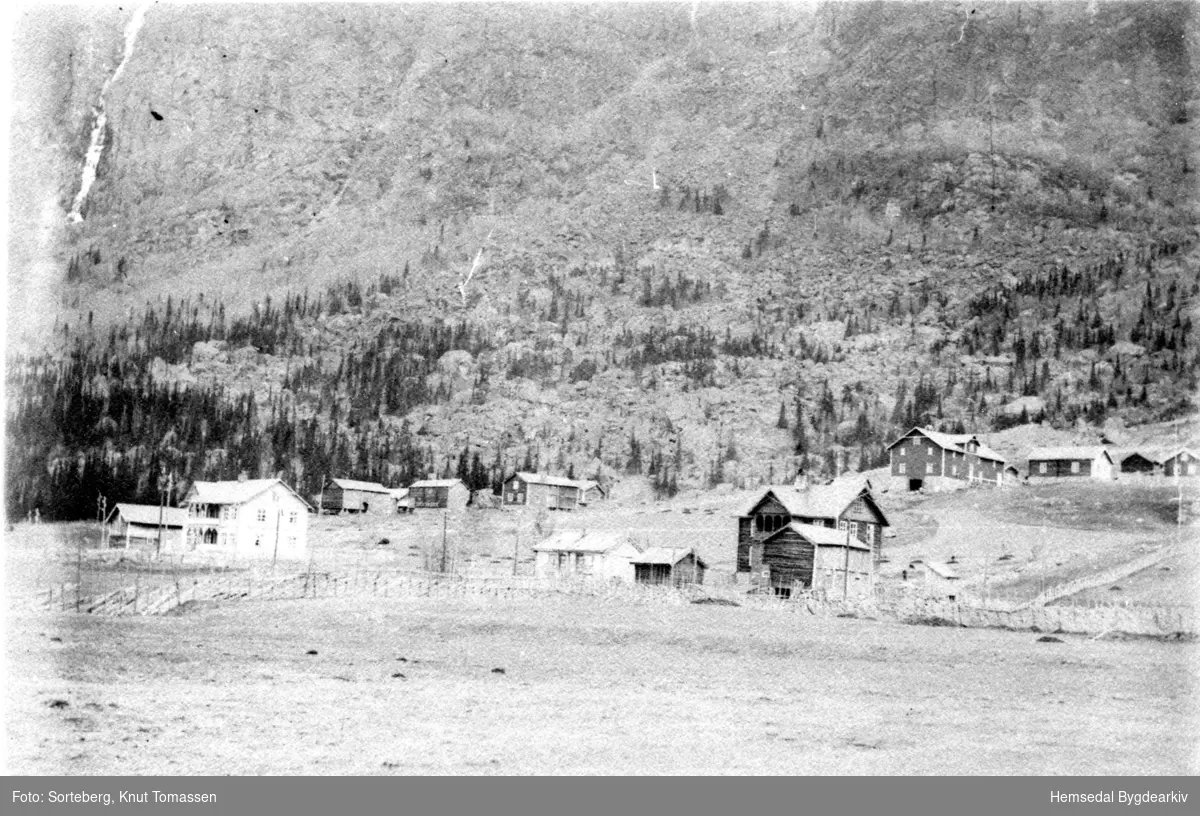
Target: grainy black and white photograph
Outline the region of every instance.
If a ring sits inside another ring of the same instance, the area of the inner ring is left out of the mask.
[[[3,542],[7,773],[38,776],[1189,775],[1200,772],[1197,622],[1200,528],[1198,115],[1200,9],[1188,0],[1008,2],[23,3],[9,17]]]

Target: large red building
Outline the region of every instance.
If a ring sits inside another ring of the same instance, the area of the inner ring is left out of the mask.
[[[975,434],[949,434],[916,427],[888,446],[892,484],[896,488],[913,491],[922,490],[951,490],[973,484],[1000,486],[1004,483],[1006,459],[988,447]]]

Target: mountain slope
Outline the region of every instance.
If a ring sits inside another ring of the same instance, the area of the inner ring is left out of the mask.
[[[1006,4],[978,6],[858,4],[777,5],[153,7],[107,104],[112,137],[83,221],[24,251],[45,270],[57,265],[71,285],[50,292],[73,308],[41,310],[58,329],[31,331],[32,348],[78,349],[78,359],[128,359],[160,382],[255,393],[256,450],[209,462],[193,448],[138,444],[140,452],[189,473],[280,470],[309,484],[326,466],[394,481],[478,455],[495,474],[522,461],[601,474],[647,473],[662,485],[780,477],[800,465],[830,472],[876,464],[888,435],[912,420],[980,428],[1041,419],[1072,432],[1114,421],[1133,425],[1191,414],[1195,381],[1195,292],[1194,14],[1188,4]],[[78,67],[79,80],[27,118],[25,136],[42,127],[61,166],[82,158],[88,131],[77,88],[99,87],[94,67]],[[64,209],[76,191],[59,176],[24,168]],[[41,38],[72,54],[70,37],[54,20],[30,23]],[[108,444],[127,450],[133,426],[114,417]],[[34,467],[51,455],[48,438],[21,455]],[[87,36],[115,55],[121,38]],[[231,452],[251,443],[233,435],[218,443]],[[315,422],[307,435],[279,430]]]

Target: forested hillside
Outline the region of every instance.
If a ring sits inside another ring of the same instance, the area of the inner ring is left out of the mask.
[[[891,435],[915,423],[983,431],[1036,422],[1078,437],[1192,415],[1195,409],[1197,265],[1194,138],[1196,25],[1188,3],[929,5],[856,3],[809,5],[152,7],[107,105],[111,138],[81,224],[55,226],[53,243],[13,240],[10,291],[47,306],[23,336],[10,326],[7,511],[67,518],[92,514],[96,498],[155,500],[160,481],[279,474],[310,494],[328,473],[402,484],[425,473],[457,473],[481,488],[519,467],[608,479],[647,476],[657,491],[787,477],[799,467],[826,474],[878,466]],[[47,137],[14,177],[46,185],[62,218],[75,192],[68,172],[87,148],[86,90],[97,88],[95,60],[71,62],[78,29],[51,18],[27,17],[20,35],[73,69],[75,80],[20,110],[13,138]],[[49,288],[21,282],[22,269],[56,269]],[[45,216],[40,199],[14,212],[16,226]]]

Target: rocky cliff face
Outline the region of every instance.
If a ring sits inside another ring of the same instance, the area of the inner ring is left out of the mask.
[[[440,457],[473,445],[538,445],[546,461],[592,466],[600,440],[656,437],[669,457],[685,438],[695,478],[721,460],[784,461],[793,450],[794,402],[825,418],[805,425],[827,443],[883,433],[923,375],[938,383],[937,417],[985,424],[1016,398],[1040,396],[1044,405],[1091,405],[1090,381],[1120,388],[1117,410],[1131,423],[1179,409],[1187,361],[1169,338],[1191,336],[1195,212],[1196,20],[1189,3],[926,5],[883,4],[152,6],[129,58],[106,92],[107,146],[79,225],[65,224],[94,121],[95,98],[122,58],[129,12],[31,11],[19,26],[11,288],[47,322],[117,324],[145,303],[223,298],[231,316],[338,282],[392,281],[350,314],[328,311],[307,323],[304,359],[263,361],[261,388],[278,394],[288,371],[327,356],[325,378],[340,370],[339,355],[375,345],[395,321],[441,319],[478,328],[487,350],[430,375],[434,403],[407,415]],[[978,307],[1033,281],[1044,269],[1102,270],[1115,261],[1132,272],[1103,283],[1094,309],[1073,282],[1039,303],[1004,302],[996,319]],[[1012,367],[1034,334],[1064,313],[1094,330],[1046,368]],[[306,412],[324,413],[344,385],[328,380],[311,392],[287,388]],[[1110,353],[1119,340],[1140,347],[1148,374]],[[1163,324],[1137,323],[1159,305]]]

